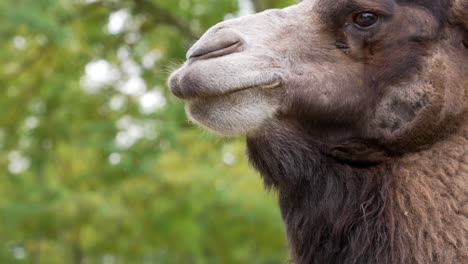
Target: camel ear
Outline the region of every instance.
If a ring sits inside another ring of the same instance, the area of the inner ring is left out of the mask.
[[[451,9],[450,19],[452,23],[457,24],[459,24],[464,26],[467,31],[468,29],[468,0],[454,0]]]

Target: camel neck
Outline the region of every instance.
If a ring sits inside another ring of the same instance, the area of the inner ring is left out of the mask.
[[[419,152],[406,155],[375,166],[359,168],[353,167],[321,154],[314,142],[299,134],[277,131],[271,134],[247,139],[248,152],[251,162],[261,174],[266,186],[278,190],[279,202],[294,260],[297,264],[326,263],[451,263],[456,259],[465,259],[463,248],[467,249],[466,241],[456,241],[439,232],[443,230],[456,234],[467,232],[460,223],[467,223],[463,218],[461,202],[466,200],[468,173],[467,129],[465,124],[458,132],[437,143],[429,149]]]

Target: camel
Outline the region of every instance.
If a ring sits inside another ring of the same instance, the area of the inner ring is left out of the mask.
[[[248,159],[260,173],[266,187],[276,191],[289,242],[292,262],[297,264],[350,263],[448,264],[468,262],[468,0],[304,0],[294,5],[222,22],[209,29],[187,53],[187,61],[170,76],[168,83],[173,94],[186,101],[187,116],[197,125],[224,136],[246,135]]]

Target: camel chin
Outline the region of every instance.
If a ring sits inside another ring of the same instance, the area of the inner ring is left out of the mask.
[[[260,88],[252,88],[223,95],[188,100],[186,107],[186,112],[190,120],[194,123],[214,133],[225,136],[232,136],[243,135],[260,130],[267,122],[273,120],[279,108],[279,102],[280,98],[269,95],[270,91]]]

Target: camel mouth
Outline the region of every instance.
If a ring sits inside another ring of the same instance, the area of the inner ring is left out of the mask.
[[[223,97],[227,96],[244,91],[248,90],[252,90],[256,89],[263,90],[279,88],[281,85],[282,87],[282,82],[283,81],[279,80],[277,81],[261,84],[257,84],[249,86],[231,89],[222,92],[199,95],[193,98],[190,98],[184,99],[190,103],[191,101],[195,100],[199,101],[205,99],[211,99],[219,97]]]
[[[241,88],[234,89],[227,91],[224,93],[220,94],[220,96],[228,95],[242,91],[246,90],[255,89],[272,89],[280,87],[282,85],[282,81],[278,80],[273,82],[262,84],[258,84]]]
[[[280,86],[281,86],[281,81],[279,81],[269,84],[267,84],[259,85],[247,88],[248,89],[257,89],[255,88],[264,89],[271,89],[276,88]]]

